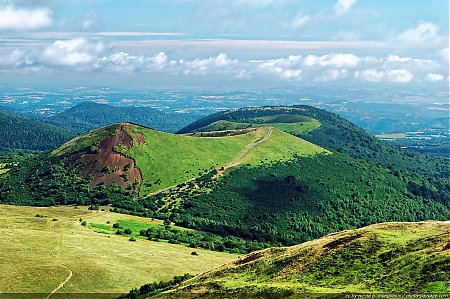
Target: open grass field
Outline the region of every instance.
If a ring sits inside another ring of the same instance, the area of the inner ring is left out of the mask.
[[[297,298],[293,294],[329,294],[349,292],[366,293],[419,293],[441,293],[448,294],[450,290],[450,273],[448,269],[450,262],[450,221],[445,222],[387,223],[368,226],[360,229],[345,231],[328,235],[318,239],[290,247],[278,248],[271,248],[252,253],[233,262],[196,277],[186,282],[179,288],[170,292],[172,298],[182,298],[188,294],[196,293],[199,298],[207,298],[213,294],[225,293],[244,296],[287,298]]]
[[[90,224],[106,225],[107,221],[114,222],[132,223],[137,227],[143,227],[147,225],[161,225],[160,221],[152,221],[148,219],[102,211],[90,211],[83,207],[76,209],[72,206],[43,208],[0,205],[0,293],[39,293],[43,295],[36,298],[44,298],[72,274],[70,278],[57,293],[110,293],[104,298],[112,298],[115,294],[127,292],[132,288],[151,282],[170,279],[174,276],[187,273],[196,274],[230,261],[238,257],[232,254],[208,251],[196,248],[197,256],[190,255],[193,250],[184,246],[139,239],[135,242],[131,242],[125,237],[95,232],[92,228],[81,226],[80,218]],[[36,217],[37,213],[45,217]]]

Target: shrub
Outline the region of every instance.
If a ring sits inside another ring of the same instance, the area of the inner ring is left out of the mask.
[[[86,227],[87,226],[87,222],[85,221],[84,220],[81,224],[81,225]]]
[[[192,254],[190,255],[196,256],[200,255],[195,251],[194,251],[190,253]]]
[[[128,228],[124,230],[124,234],[131,235],[132,233],[131,229]]]

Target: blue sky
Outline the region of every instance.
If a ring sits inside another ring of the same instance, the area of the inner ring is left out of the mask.
[[[183,83],[202,85],[214,82],[231,82],[235,85],[281,84],[292,85],[318,84],[367,85],[407,85],[448,86],[449,0],[323,0],[317,1],[291,0],[104,0],[0,0],[0,84],[24,84],[28,82],[78,83],[103,84],[107,81],[111,84],[153,82],[162,86],[179,85]]]

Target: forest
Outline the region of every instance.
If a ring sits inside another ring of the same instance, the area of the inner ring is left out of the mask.
[[[15,150],[33,150],[46,151],[62,144],[75,136],[67,131],[49,124],[42,123],[34,119],[34,118],[22,116],[11,112],[0,111],[0,151]]]

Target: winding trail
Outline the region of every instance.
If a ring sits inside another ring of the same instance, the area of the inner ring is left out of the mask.
[[[71,279],[73,275],[73,271],[68,267],[64,265],[62,266],[66,267],[69,271],[69,274],[67,278],[56,288],[44,299],[49,299],[51,296],[65,286],[63,285],[65,284]]]
[[[59,235],[59,249],[60,261],[60,265],[65,268],[69,271],[69,274],[66,279],[55,288],[50,294],[45,297],[45,299],[48,299],[54,294],[64,287],[65,284],[71,279],[74,274],[71,268],[64,264],[64,250],[63,239],[63,235],[60,231],[56,230],[59,229],[56,227],[54,231],[55,232]]]
[[[232,167],[239,162],[240,159],[250,150],[257,145],[266,141],[271,137],[272,131],[272,127],[268,127],[268,131],[266,136],[262,138],[251,144],[246,148],[233,160],[224,166],[224,170],[225,169]]]
[[[230,162],[225,165],[222,170],[217,170],[217,174],[215,174],[212,178],[212,180],[214,180],[218,177],[226,170],[236,165],[242,158],[245,154],[257,145],[266,141],[271,137],[272,131],[272,127],[261,127],[261,129],[268,128],[268,130],[267,135],[262,138],[259,139],[252,143],[248,146],[237,156]],[[161,189],[158,190],[148,194],[144,197],[142,198],[146,198],[151,196],[156,195],[162,192],[167,191],[179,185],[180,184],[187,183],[195,180],[199,177],[194,177],[184,182]]]

